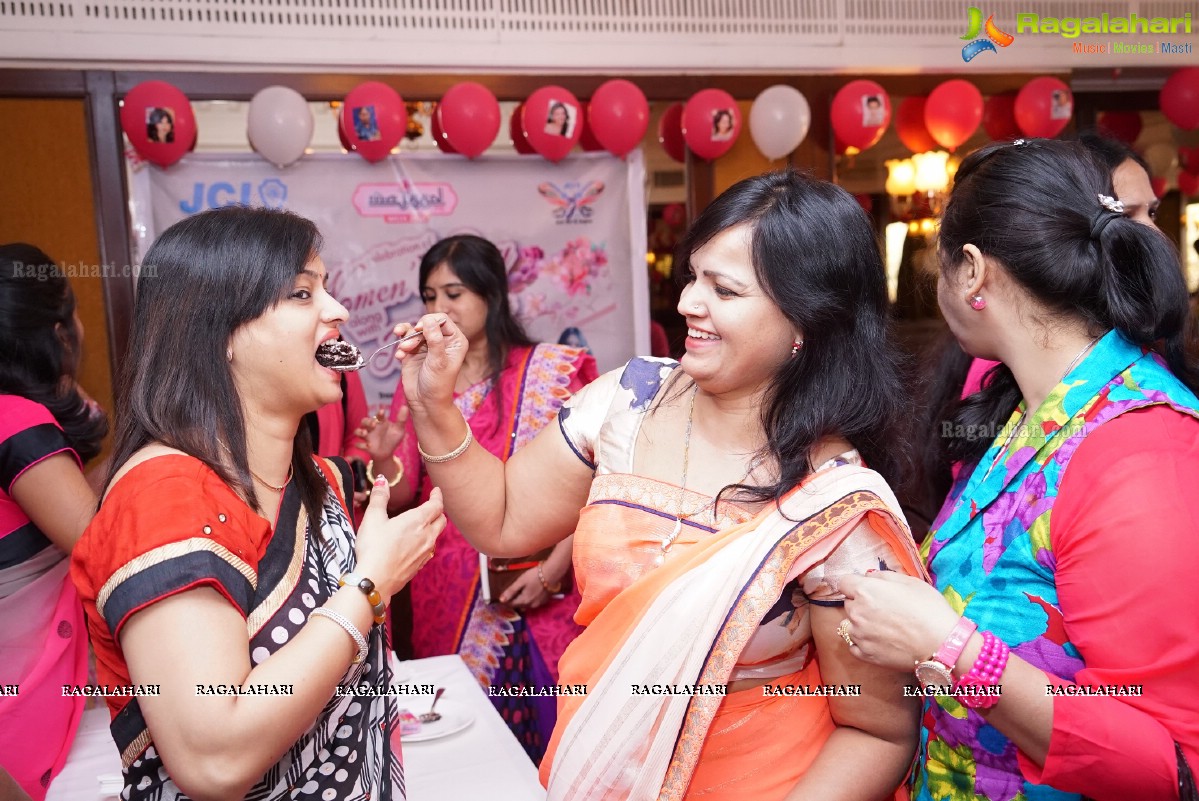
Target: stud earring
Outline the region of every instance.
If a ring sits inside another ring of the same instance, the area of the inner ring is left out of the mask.
[[[979,311],[983,310],[986,306],[986,300],[981,295],[977,294],[969,298],[969,304],[974,310]]]
[[[794,358],[798,354],[802,347],[803,343],[803,339],[797,339],[793,341],[793,346],[791,350],[791,357]]]

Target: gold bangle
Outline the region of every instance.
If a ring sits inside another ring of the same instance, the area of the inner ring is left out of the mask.
[[[450,461],[457,458],[466,452],[473,440],[473,433],[468,424],[466,435],[461,444],[449,453],[439,456],[430,455],[421,448],[418,441],[417,448],[419,454],[424,461],[430,463],[442,463]]]
[[[404,472],[404,466],[397,457],[393,454],[391,458],[397,469],[397,473],[395,477],[389,480],[387,484],[388,488],[394,488],[403,476]],[[372,458],[367,464],[366,469],[368,480],[373,487],[376,477],[373,469],[374,463]]]
[[[562,592],[562,583],[560,582],[552,588],[546,581],[543,572],[544,561],[538,563],[537,568],[537,574],[540,582],[547,593],[551,595],[556,595]]]

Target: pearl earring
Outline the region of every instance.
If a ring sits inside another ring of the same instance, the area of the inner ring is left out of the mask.
[[[792,349],[791,350],[791,357],[794,358],[798,354],[801,349],[803,344],[802,338],[794,340]]]
[[[986,300],[980,295],[976,294],[969,299],[969,305],[975,310],[980,311],[986,307]]]

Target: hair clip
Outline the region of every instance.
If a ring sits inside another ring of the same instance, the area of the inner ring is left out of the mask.
[[[1028,140],[1023,138],[1013,140],[1012,144],[1017,147],[1022,147],[1028,144]]]
[[[1099,204],[1108,211],[1118,214],[1123,214],[1125,210],[1124,203],[1110,196],[1102,194],[1097,195]]]

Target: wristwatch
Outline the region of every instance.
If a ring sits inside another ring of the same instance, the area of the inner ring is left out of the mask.
[[[351,571],[342,576],[339,582],[339,587],[350,586],[356,587],[364,593],[372,607],[373,619],[376,624],[383,624],[386,619],[386,609],[381,595],[376,588],[374,582]]]
[[[917,680],[925,687],[939,686],[946,687],[954,684],[952,673],[957,661],[970,638],[977,629],[977,625],[962,615],[936,653],[927,660],[916,662],[914,670]]]

